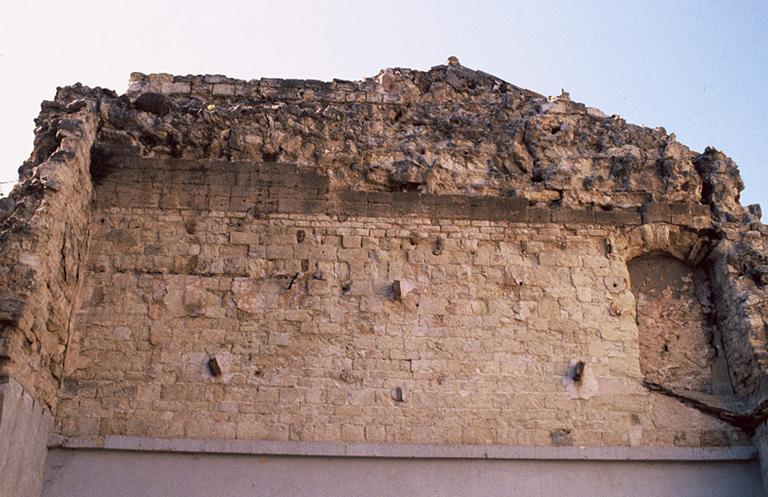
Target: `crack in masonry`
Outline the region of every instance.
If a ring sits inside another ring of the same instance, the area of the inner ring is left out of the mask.
[[[748,405],[738,411],[736,407],[730,408],[721,405],[721,399],[714,396],[697,392],[670,388],[644,378],[641,383],[647,389],[675,399],[687,406],[698,410],[703,413],[719,419],[745,431],[749,436],[753,436],[758,426],[768,419],[768,398],[761,399],[751,410]]]

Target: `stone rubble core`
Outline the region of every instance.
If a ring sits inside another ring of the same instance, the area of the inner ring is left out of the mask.
[[[265,79],[245,81],[219,76],[132,75],[126,94],[76,85],[58,89],[55,100],[43,102],[31,156],[20,168],[20,182],[0,204],[0,375],[55,420],[53,443],[118,436],[318,442],[603,447],[690,447],[757,446],[766,463],[768,286],[767,235],[758,206],[741,207],[738,196],[743,187],[736,165],[719,150],[691,151],[662,128],[643,128],[571,100],[567,93],[548,98],[451,61],[428,71],[394,68],[359,82]]]

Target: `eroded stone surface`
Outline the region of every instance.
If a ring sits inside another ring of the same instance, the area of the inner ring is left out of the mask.
[[[606,117],[563,96],[550,100],[481,72],[458,66],[439,66],[425,72],[397,68],[384,71],[378,76],[357,83],[259,80],[248,82],[227,79],[228,83],[210,83],[201,77],[173,78],[174,84],[190,84],[190,92],[181,94],[169,88],[168,76],[134,74],[131,95],[142,99],[164,90],[175,111],[162,120],[146,113],[129,99],[117,99],[108,106],[109,123],[102,131],[103,141],[140,146],[148,154],[167,154],[176,157],[290,162],[327,172],[336,188],[525,196],[532,201],[609,206],[641,205],[651,200],[685,201],[702,196],[702,181],[693,160],[710,175],[736,170],[732,163],[701,159],[662,130],[629,125],[617,117]],[[738,196],[738,186],[728,194]]]
[[[629,263],[629,267],[632,289],[637,301],[637,315],[640,349],[640,368],[649,380],[675,388],[682,388],[710,393],[713,387],[712,368],[716,353],[714,342],[713,322],[708,279],[703,271],[695,272],[678,260],[669,256],[656,255],[635,259]]]
[[[127,95],[77,85],[60,89],[54,101],[43,103],[32,156],[21,168],[21,183],[0,206],[0,373],[13,378],[54,414],[65,436],[127,435],[278,440],[601,446],[713,446],[750,443],[747,433],[642,386],[644,374],[668,386],[730,396],[730,389],[712,389],[713,378],[726,378],[740,403],[755,405],[765,394],[768,259],[758,207],[738,204],[742,182],[732,161],[714,148],[694,153],[662,129],[640,128],[561,96],[548,98],[454,63],[424,71],[394,68],[362,81],[236,80],[220,76],[133,75]],[[659,252],[674,258],[674,280],[660,286],[669,272],[647,271],[648,281],[630,274],[631,261]],[[585,361],[585,375],[577,385],[567,376],[574,361]],[[711,292],[696,292],[689,274],[701,274]],[[212,356],[221,374],[212,374]]]

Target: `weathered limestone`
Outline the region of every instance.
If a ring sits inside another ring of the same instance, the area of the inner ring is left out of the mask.
[[[708,316],[711,312],[711,295],[705,271],[701,270],[695,272],[683,263],[670,256],[649,256],[631,260],[629,266],[633,292],[637,300],[637,316],[641,354],[640,366],[646,378],[664,385],[709,393],[713,390],[713,368],[717,349],[714,342],[713,320]],[[730,384],[726,376],[725,381]]]
[[[620,251],[605,253],[605,239],[626,248],[637,226],[618,222],[563,225],[530,221],[527,207],[501,202],[469,207],[449,196],[400,192],[373,195],[362,192],[331,192],[322,177],[302,175],[289,165],[114,158],[115,168],[97,184],[88,272],[73,326],[81,332],[70,344],[67,376],[60,412],[63,436],[125,435],[318,441],[551,445],[552,433],[568,429],[571,444],[579,446],[711,446],[749,444],[743,433],[671,400],[656,397],[642,387],[634,298],[626,283],[630,277]],[[587,361],[586,383],[595,381],[587,404],[579,404],[561,382],[573,358]],[[419,302],[407,307],[392,291],[392,281],[411,279],[419,285]],[[222,377],[212,377],[206,362],[214,353],[222,365]],[[696,386],[711,379],[711,372],[695,372]],[[393,401],[391,390],[400,387],[406,401]],[[560,208],[557,214],[567,218],[579,212]],[[707,341],[691,343],[709,355]],[[612,316],[612,304],[622,310]]]
[[[50,409],[55,408],[69,339],[69,322],[80,279],[81,263],[86,256],[92,191],[90,176],[90,150],[95,138],[98,120],[94,113],[96,103],[77,98],[65,105],[68,99],[62,98],[63,102],[45,102],[38,123],[35,152],[22,167],[20,184],[3,201],[7,208],[0,219],[0,377],[14,377],[28,392]]]
[[[767,233],[757,206],[741,207],[737,198],[742,185],[735,165],[719,151],[692,152],[661,129],[643,129],[570,100],[567,93],[549,99],[454,62],[425,71],[395,68],[363,81],[235,80],[222,76],[132,75],[127,95],[77,85],[59,90],[55,101],[43,104],[33,156],[21,169],[22,183],[0,208],[0,377],[9,378],[57,419],[51,446],[92,451],[121,436],[161,445],[166,439],[323,444],[547,448],[552,451],[651,450],[764,451],[768,360]],[[757,474],[756,464],[744,461],[729,466],[732,477]],[[80,457],[56,448],[57,460],[81,464]],[[49,474],[64,483],[70,476],[49,465]],[[674,478],[700,478],[685,470]]]

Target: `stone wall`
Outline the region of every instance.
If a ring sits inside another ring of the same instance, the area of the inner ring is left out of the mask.
[[[218,76],[132,75],[127,98],[111,102],[110,118],[101,131],[101,139],[108,143],[135,145],[145,154],[180,158],[292,163],[326,172],[334,189],[378,191],[416,191],[431,193],[519,197],[546,205],[553,202],[569,206],[638,207],[652,201],[699,204],[704,185],[694,163],[698,156],[661,128],[651,129],[626,123],[620,116],[607,116],[596,109],[571,101],[567,94],[551,98],[515,86],[489,74],[456,65],[421,71],[399,68],[385,70],[375,77],[356,82],[335,80],[331,82],[267,79],[244,81]],[[721,170],[734,176],[716,199],[733,202],[739,191],[736,166],[723,161]]]
[[[47,442],[53,428],[53,419],[48,408],[32,398],[18,383],[11,379],[6,379],[0,386],[0,476],[0,495],[7,497],[32,497],[40,495],[42,487],[42,477],[47,455]]]
[[[0,418],[0,495],[11,497],[39,496],[48,438],[54,426],[52,413],[56,409],[70,338],[70,322],[86,259],[92,198],[91,167],[91,150],[98,128],[97,103],[80,98],[76,87],[73,92],[61,91],[56,101],[44,102],[38,119],[33,153],[20,169],[20,181],[7,198],[0,199],[0,378],[3,406]]]
[[[81,263],[86,256],[92,189],[90,177],[91,149],[98,125],[95,103],[73,98],[63,98],[59,101],[44,103],[38,123],[35,149],[30,159],[22,166],[20,183],[3,202],[0,218],[0,378],[13,377],[32,396],[51,410],[55,407],[70,336],[69,324],[74,301],[81,278]]]
[[[60,414],[65,436],[136,435],[140,436],[322,441],[615,446],[706,446],[750,443],[741,431],[642,387],[634,297],[629,288],[625,246],[636,245],[643,214],[629,210],[597,211],[531,208],[514,200],[403,193],[332,192],[323,176],[287,165],[115,158],[115,167],[98,181],[87,277],[76,317]],[[574,361],[586,362],[584,378],[578,383],[567,377]],[[679,229],[691,231],[700,220],[687,210]]]
[[[736,249],[732,241],[725,239],[719,243],[713,255],[712,281],[718,297],[714,302],[718,325],[723,331],[722,337],[734,389],[741,396],[750,396],[758,402],[768,394],[768,384],[765,377],[768,357],[768,293],[765,286],[757,286],[751,278],[745,275],[742,268],[743,262],[734,256]]]
[[[768,417],[768,293],[768,229],[759,222],[759,207],[738,204],[742,184],[735,164],[718,150],[691,151],[663,129],[635,126],[571,100],[567,94],[548,98],[454,63],[427,71],[393,68],[361,81],[234,80],[220,76],[134,75],[126,95],[76,85],[59,89],[55,101],[43,103],[32,156],[20,169],[21,183],[0,205],[0,376],[55,416],[58,445],[89,439],[92,448],[112,436],[306,442],[477,444],[568,447],[749,447],[756,427]],[[667,281],[677,314],[650,312],[644,301],[659,281],[644,285],[627,267],[662,254],[680,277]],[[670,322],[682,327],[693,319],[697,333],[679,332],[670,357],[659,357],[652,346],[670,338]],[[39,443],[5,451],[39,450]]]

